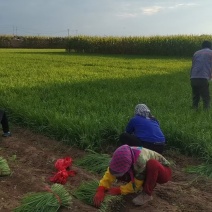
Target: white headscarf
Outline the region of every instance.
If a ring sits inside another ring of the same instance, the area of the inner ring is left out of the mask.
[[[138,104],[137,106],[136,104],[135,111],[135,115],[139,115],[143,116],[147,118],[150,116],[150,109],[144,104]]]

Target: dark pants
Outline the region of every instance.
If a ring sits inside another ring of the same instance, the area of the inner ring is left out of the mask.
[[[2,125],[2,129],[4,133],[5,133],[9,132],[9,128],[8,121],[5,111],[1,110],[0,111],[0,120]]]
[[[203,102],[203,108],[205,109],[209,109],[210,107],[210,98],[209,87],[209,83],[207,79],[195,78],[193,78],[192,80],[191,78],[192,95],[192,107],[196,109],[197,109],[200,101],[200,98],[202,98]]]
[[[148,149],[152,150],[161,154],[163,153],[164,148],[165,144],[163,143],[152,143],[143,141],[139,139],[135,136],[128,133],[122,133],[119,138],[119,140],[121,144],[122,145],[126,144],[130,146],[141,146]]]

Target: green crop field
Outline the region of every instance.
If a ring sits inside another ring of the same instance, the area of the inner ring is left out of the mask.
[[[159,120],[170,147],[177,148],[187,153],[199,156],[208,161],[212,162],[212,136],[211,111],[207,112],[201,110],[197,112],[190,109],[191,103],[191,92],[189,74],[192,58],[154,57],[119,55],[69,54],[63,50],[7,49],[0,49],[0,87],[1,91],[0,100],[0,106],[6,110],[10,118],[14,123],[23,125],[49,136],[84,149],[89,148],[95,150],[105,149],[107,144],[117,144],[117,138],[124,130],[129,118],[133,116],[135,105],[139,103],[147,104],[155,117]]]

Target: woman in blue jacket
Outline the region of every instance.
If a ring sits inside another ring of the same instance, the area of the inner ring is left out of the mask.
[[[142,146],[145,148],[152,150],[161,154],[163,152],[165,144],[165,137],[160,127],[158,120],[151,115],[150,110],[145,104],[138,104],[135,108],[135,116],[132,118],[130,120],[126,127],[126,132],[121,134],[120,136],[120,140],[121,144],[122,145],[126,144],[130,146]]]

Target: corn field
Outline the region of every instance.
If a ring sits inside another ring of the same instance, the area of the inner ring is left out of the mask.
[[[108,54],[123,54],[146,55],[171,56],[192,56],[193,53],[200,48],[203,40],[212,40],[212,36],[183,36],[179,35],[177,36],[163,36],[141,37],[96,37],[82,36],[70,37],[68,44],[68,51],[72,51],[89,53]]]
[[[201,44],[203,40],[212,40],[212,35],[202,35],[198,36],[194,35],[184,35],[162,36],[138,37],[140,36],[132,37],[116,37],[108,36],[104,37],[92,36],[81,36],[59,37],[52,37],[26,36],[28,37],[20,36],[16,37],[12,36],[6,36],[1,35],[0,38],[0,48],[42,48],[59,49],[63,48],[70,52],[96,53],[99,54],[118,54],[141,55],[168,56],[172,56],[189,57],[197,50],[201,48]]]

